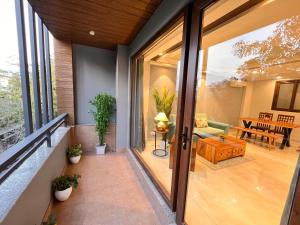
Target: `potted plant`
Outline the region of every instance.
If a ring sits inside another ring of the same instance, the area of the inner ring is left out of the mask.
[[[170,94],[168,89],[164,87],[161,91],[162,94],[159,93],[161,92],[157,89],[156,88],[153,92],[153,95],[155,102],[157,113],[164,112],[168,119],[169,119],[171,111],[172,111],[172,106],[175,98],[175,94],[173,93]]]
[[[104,154],[105,152],[106,147],[105,140],[105,136],[108,131],[110,120],[113,114],[115,105],[115,98],[108,94],[102,93],[100,94],[99,94],[92,100],[89,102],[95,107],[95,111],[92,111],[93,117],[96,124],[96,131],[98,134],[99,143],[96,147],[96,154]]]
[[[155,101],[156,109],[158,114],[156,118],[163,113],[164,113],[167,118],[164,123],[167,123],[167,120],[169,120],[172,109],[173,104],[175,97],[175,93],[170,93],[168,89],[165,86],[160,92],[158,89],[154,89],[153,94],[152,94]],[[165,144],[166,144],[164,140],[161,140],[160,145],[161,148],[164,148]],[[166,126],[167,128],[169,124],[166,124]],[[160,121],[156,121],[157,123]],[[158,123],[157,126],[159,125]]]
[[[42,222],[42,224],[40,225],[57,225],[56,218],[55,214],[51,213],[48,217],[46,222]]]
[[[76,175],[76,174],[72,176],[70,175],[66,175],[60,176],[56,178],[52,181],[52,186],[56,199],[60,201],[64,201],[68,199],[72,191],[72,187],[74,187],[76,189],[78,185],[78,180],[80,177],[80,175]]]
[[[69,147],[68,148],[66,152],[67,156],[69,160],[72,164],[77,164],[79,161],[81,157],[82,153],[82,151],[81,144],[75,144],[77,145],[73,145]]]

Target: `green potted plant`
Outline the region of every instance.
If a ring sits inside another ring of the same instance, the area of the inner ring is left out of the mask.
[[[66,152],[67,156],[69,160],[72,164],[77,164],[79,161],[81,157],[82,153],[82,149],[81,144],[75,144],[77,145],[73,145],[69,147],[68,148]]]
[[[66,175],[60,176],[56,178],[52,181],[52,186],[56,199],[60,201],[64,201],[68,199],[72,191],[72,187],[74,187],[76,189],[78,185],[78,180],[80,177],[81,176],[76,174],[74,175]]]
[[[155,102],[157,113],[164,112],[168,119],[169,119],[171,111],[172,111],[172,106],[175,98],[175,94],[173,93],[170,94],[168,89],[164,87],[161,91],[161,94],[160,92],[157,88],[153,91],[153,95]]]
[[[56,218],[55,214],[51,213],[48,217],[46,222],[42,222],[42,224],[40,225],[57,225]]]
[[[99,143],[96,147],[96,154],[104,154],[106,149],[105,136],[108,131],[109,127],[110,120],[113,114],[115,107],[115,98],[112,96],[108,94],[104,93],[100,93],[92,100],[90,101],[91,105],[95,107],[95,111],[92,111],[93,117],[96,124],[96,131],[98,134]]]

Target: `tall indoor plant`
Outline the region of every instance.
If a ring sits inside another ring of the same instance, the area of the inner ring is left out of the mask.
[[[105,136],[108,131],[109,125],[110,120],[113,114],[115,107],[115,98],[112,96],[108,94],[104,93],[100,93],[92,100],[89,102],[95,107],[95,111],[92,111],[93,116],[96,124],[96,132],[98,133],[99,145],[96,146],[96,153],[99,154],[104,154],[105,152],[106,147],[105,140]]]
[[[166,115],[168,119],[172,110],[172,106],[175,98],[175,94],[173,93],[170,94],[168,89],[164,87],[161,91],[161,95],[160,92],[157,88],[153,92],[153,96],[154,98],[157,111],[157,113],[164,112]]]

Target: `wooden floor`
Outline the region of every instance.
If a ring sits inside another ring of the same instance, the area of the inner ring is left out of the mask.
[[[71,198],[64,202],[54,202],[53,211],[57,216],[57,224],[62,225],[161,225],[152,207],[139,182],[137,177],[126,156],[125,153],[109,153],[104,156],[88,155],[83,156],[79,164],[69,166],[66,173],[71,174],[77,173],[82,175],[78,189],[72,192]]]
[[[249,161],[216,170],[210,168],[197,159],[195,172],[190,172],[189,177],[188,192],[186,214],[186,222],[190,225],[279,225],[284,206],[288,193],[291,181],[299,154],[295,147],[291,147],[284,150],[277,149],[270,151],[264,146],[260,146],[252,143],[247,143],[246,156],[253,159]],[[169,157],[159,158],[152,155],[153,143],[149,141],[146,149],[141,155],[157,178],[169,192],[171,187],[171,171],[168,167]]]

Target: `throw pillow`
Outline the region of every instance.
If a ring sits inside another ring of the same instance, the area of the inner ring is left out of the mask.
[[[196,127],[199,128],[203,128],[208,127],[208,123],[206,119],[200,119],[196,120]]]

